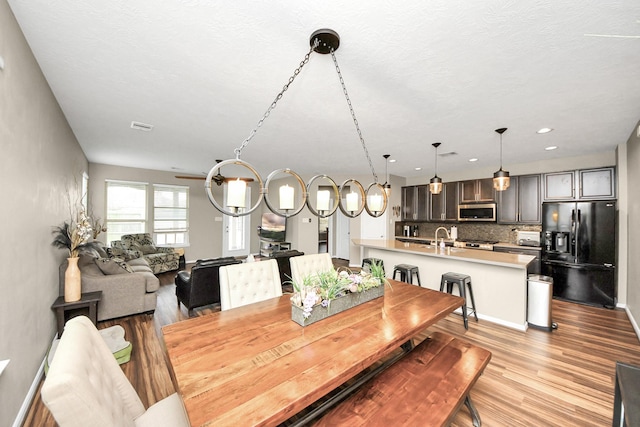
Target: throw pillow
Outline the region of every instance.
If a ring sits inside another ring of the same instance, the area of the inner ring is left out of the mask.
[[[142,253],[146,255],[147,254],[157,253],[158,251],[156,247],[154,245],[150,244],[151,245],[142,245],[141,248]]]
[[[95,250],[100,258],[109,258],[106,248],[101,245],[95,245],[97,246]]]
[[[116,258],[96,258],[95,262],[104,275],[109,275],[129,273],[133,273],[133,271],[129,265],[122,259]]]

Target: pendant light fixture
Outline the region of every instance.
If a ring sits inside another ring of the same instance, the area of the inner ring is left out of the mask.
[[[441,144],[440,141],[432,144],[433,147],[435,147],[435,174],[433,178],[431,178],[429,185],[429,191],[433,194],[440,194],[442,190],[443,186],[442,179],[437,176],[437,152],[438,148]]]
[[[272,212],[283,217],[288,217],[298,214],[306,205],[313,215],[323,218],[333,215],[338,208],[349,217],[354,218],[364,210],[373,217],[379,217],[386,211],[390,189],[388,181],[383,185],[379,183],[346,88],[335,54],[340,44],[340,36],[332,29],[319,29],[312,34],[309,41],[310,49],[293,74],[249,135],[235,151],[235,158],[220,162],[211,169],[205,181],[205,190],[210,201],[221,213],[235,217],[248,215],[257,209],[263,200]],[[303,68],[309,61],[310,56],[313,52],[330,55],[332,59],[359,138],[374,180],[366,189],[358,182],[350,178],[339,188],[333,179],[323,174],[314,176],[306,185],[300,176],[288,168],[277,170],[271,173],[265,184],[254,167],[240,159],[241,152],[249,143]],[[221,167],[227,165],[236,165],[244,168],[253,177],[228,182],[226,203],[221,204],[215,199],[211,182],[217,175]],[[279,204],[271,200],[269,184],[280,179],[284,175],[290,175],[289,179],[294,185],[285,184],[271,193],[279,195]],[[259,190],[256,202],[248,207],[246,201],[247,188],[246,181],[252,182],[256,181]],[[346,192],[347,188],[351,190],[343,203],[341,195]],[[330,188],[320,190],[319,180],[324,182],[322,186]],[[312,189],[317,189],[314,195],[309,194]],[[390,155],[384,155],[386,160]]]
[[[389,182],[388,167],[389,160],[390,154],[386,154],[382,156],[385,158],[385,182],[383,186],[385,192],[388,198],[391,194],[391,186]]]
[[[493,182],[494,189],[497,191],[504,191],[509,187],[510,183],[510,177],[508,171],[503,170],[502,165],[502,135],[508,128],[499,128],[494,131],[500,135],[500,169],[494,173]]]

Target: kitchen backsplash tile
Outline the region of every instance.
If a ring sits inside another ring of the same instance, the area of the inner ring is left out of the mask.
[[[396,222],[395,227],[395,236],[403,236],[403,225],[418,225],[418,237],[433,237],[436,229],[441,226],[450,231],[452,225],[457,227],[458,231],[458,240],[473,239],[482,240],[497,241],[503,243],[517,244],[517,231],[532,231],[541,232],[541,225],[506,225],[490,223],[436,223],[414,222]],[[441,232],[438,237],[444,237]]]

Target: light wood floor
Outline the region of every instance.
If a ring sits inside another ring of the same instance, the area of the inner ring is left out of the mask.
[[[492,360],[472,391],[472,398],[482,418],[484,426],[610,426],[612,421],[615,362],[620,361],[640,365],[640,344],[624,311],[592,307],[553,300],[553,317],[560,327],[552,333],[530,329],[524,333],[484,321],[469,320],[469,330],[465,332],[460,315],[451,314],[418,338],[425,338],[431,331],[440,330],[465,339],[492,351]],[[157,309],[153,318],[145,315],[132,316],[100,323],[99,328],[119,324],[125,328],[126,338],[133,343],[132,359],[121,367],[147,406],[174,392],[164,354],[160,332],[162,326],[188,318],[185,307],[177,308],[173,280],[174,273],[162,274]],[[42,403],[38,392],[26,419],[25,426],[56,426],[55,421]],[[451,426],[471,426],[470,417],[464,405]],[[195,310],[195,315],[202,315],[219,310],[219,304]]]

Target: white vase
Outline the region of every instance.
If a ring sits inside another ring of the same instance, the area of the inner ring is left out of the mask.
[[[67,258],[68,264],[65,274],[64,301],[67,302],[74,302],[81,299],[81,273],[78,264],[79,257],[70,257],[72,258]]]

